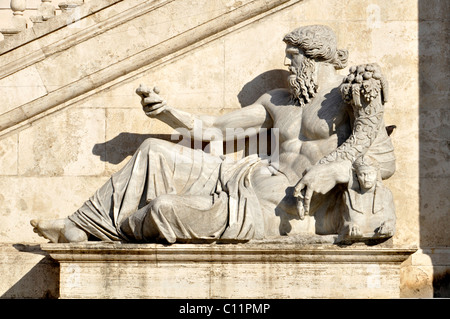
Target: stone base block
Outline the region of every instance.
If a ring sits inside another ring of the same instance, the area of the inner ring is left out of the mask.
[[[40,249],[39,245],[23,243],[0,243],[0,299],[53,299],[59,297],[59,265],[44,252]]]
[[[264,244],[177,244],[168,246],[159,244],[133,244],[94,242],[79,244],[45,244],[40,247],[60,263],[60,298],[67,298],[324,298],[400,298],[400,264],[417,249],[355,245],[344,247],[332,245]]]

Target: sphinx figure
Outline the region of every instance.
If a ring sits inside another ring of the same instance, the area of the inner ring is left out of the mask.
[[[370,240],[375,238],[390,237],[394,234],[396,220],[394,203],[392,194],[388,188],[384,186],[382,182],[378,162],[365,155],[360,157],[354,162],[353,169],[354,173],[349,176],[348,189],[344,194],[345,198],[345,207],[343,211],[343,224],[339,234],[338,241],[342,243],[348,241],[356,241],[363,238]]]
[[[380,164],[380,181],[392,175],[395,169],[392,145],[382,119],[387,83],[376,66],[357,67],[351,67],[351,76],[343,77],[336,72],[347,66],[348,51],[337,48],[337,37],[330,28],[320,25],[298,27],[283,38],[286,45],[285,64],[289,70],[288,89],[280,88],[265,93],[253,104],[220,116],[190,114],[167,103],[161,96],[159,90],[142,85],[136,90],[146,115],[164,122],[191,139],[211,142],[219,136],[225,141],[238,140],[251,133],[255,135],[270,129],[278,135],[276,150],[267,156],[251,155],[235,160],[222,156],[215,156],[200,150],[153,138],[144,141],[127,164],[117,172],[76,211],[66,218],[51,220],[31,220],[34,231],[52,242],[78,242],[92,240],[136,242],[238,242],[287,236],[338,235],[348,226],[348,185],[352,186],[353,167],[357,158],[367,154]],[[394,235],[392,230],[379,233],[386,237]],[[371,87],[365,87],[371,72]]]

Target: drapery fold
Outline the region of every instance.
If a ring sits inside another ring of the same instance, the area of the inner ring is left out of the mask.
[[[256,155],[249,156],[237,161],[215,157],[200,150],[193,150],[164,141],[152,139],[143,143],[126,165],[116,173],[88,200],[69,219],[90,234],[101,240],[108,241],[151,241],[155,238],[146,238],[146,227],[156,227],[160,236],[170,242],[196,240],[249,240],[255,238],[264,238],[264,220],[258,199],[252,188],[251,179],[252,170],[259,165],[264,165]],[[125,220],[129,224],[131,232],[125,233],[121,227]]]

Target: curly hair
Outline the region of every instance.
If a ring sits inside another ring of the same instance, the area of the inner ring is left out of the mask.
[[[286,35],[283,39],[284,42],[301,48],[307,57],[311,58],[317,61],[326,62],[334,65],[335,69],[342,69],[346,67],[348,58],[348,51],[344,49],[337,49],[337,41],[335,33],[329,27],[322,25],[311,25],[309,26],[304,26],[296,29]]]

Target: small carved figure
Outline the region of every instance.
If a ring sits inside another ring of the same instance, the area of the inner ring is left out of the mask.
[[[374,160],[367,156],[361,156],[353,163],[353,172],[350,176],[348,188],[344,194],[345,200],[345,208],[343,211],[343,226],[339,233],[339,240],[357,240],[361,238],[374,238],[389,237],[393,235],[395,231],[395,209],[392,194],[389,189],[384,186],[381,179],[378,163]]]

